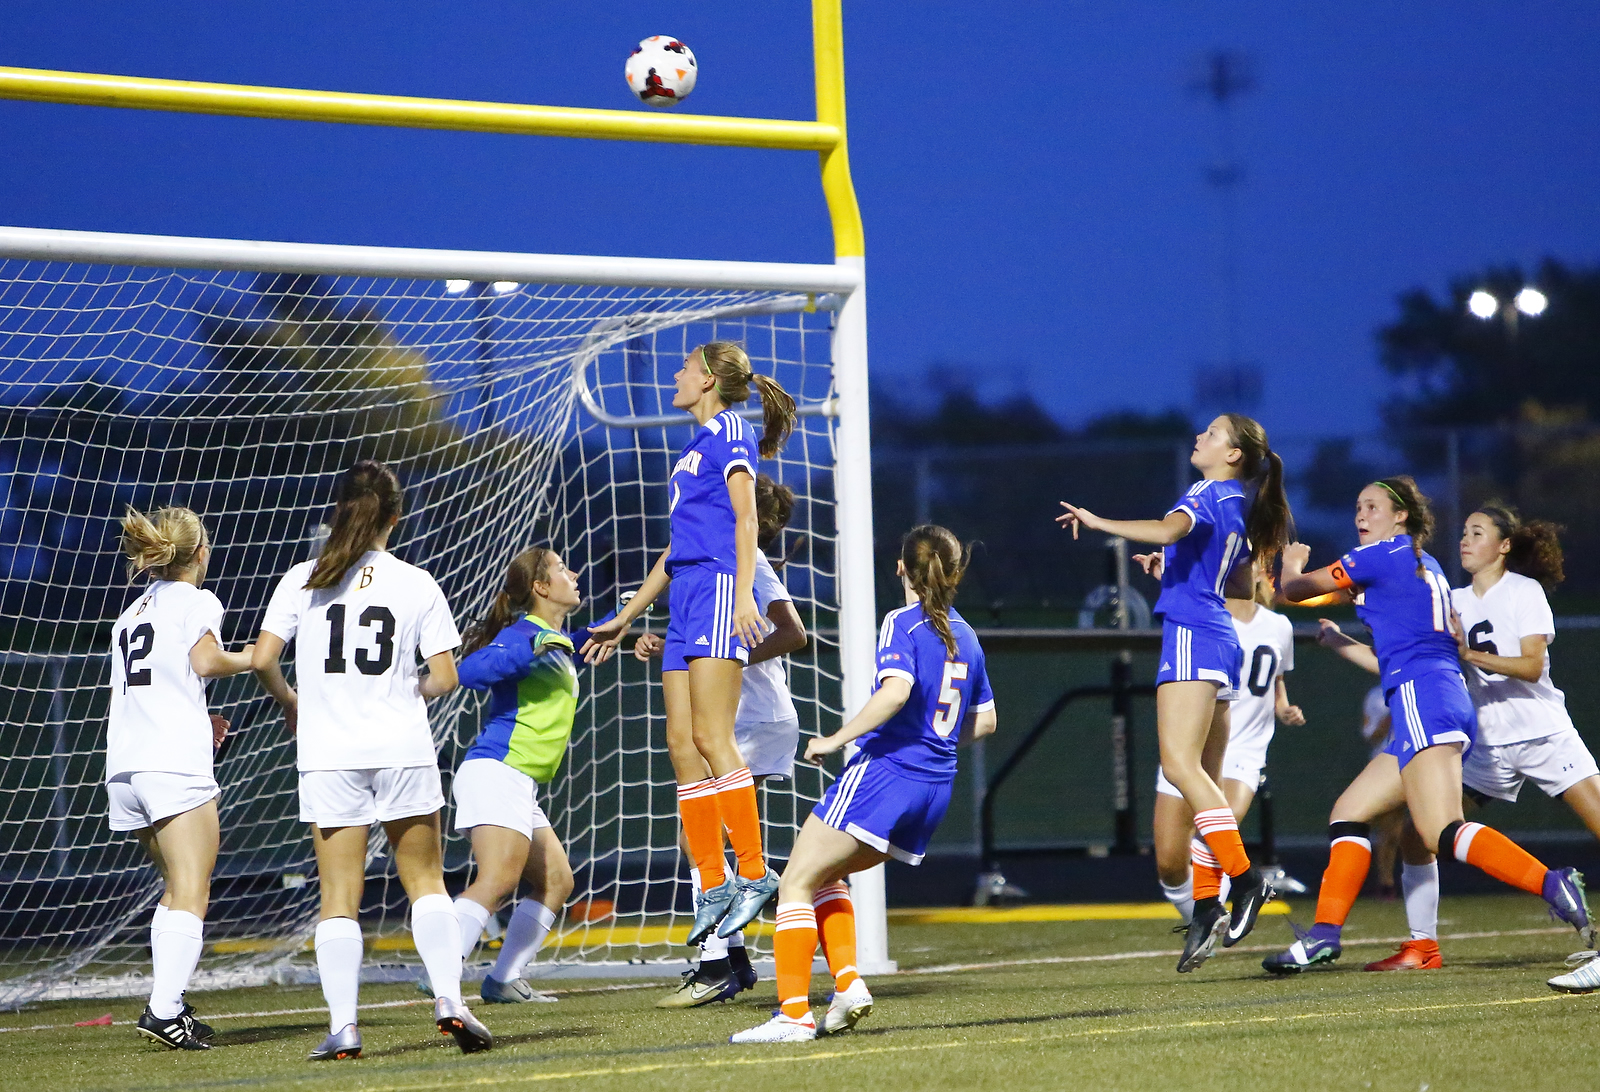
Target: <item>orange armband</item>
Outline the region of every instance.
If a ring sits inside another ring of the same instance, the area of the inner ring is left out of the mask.
[[[1328,567],[1328,571],[1334,581],[1340,588],[1353,591],[1356,587],[1355,582],[1351,579],[1341,561],[1337,561]]]

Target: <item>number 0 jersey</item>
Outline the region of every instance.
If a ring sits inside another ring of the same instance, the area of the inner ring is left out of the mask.
[[[669,502],[671,545],[667,565],[669,575],[683,565],[703,564],[725,573],[736,573],[735,517],[726,482],[729,475],[739,468],[753,475],[757,447],[749,424],[731,411],[722,411],[699,428],[679,456],[669,481]]]
[[[156,581],[121,614],[112,628],[111,687],[107,739],[106,778],[133,772],[183,773],[208,777],[213,775],[212,730],[206,703],[205,681],[191,668],[190,651],[207,631],[220,642],[223,606],[213,593],[180,581]]]
[[[1164,548],[1164,565],[1160,595],[1153,611],[1170,622],[1189,627],[1227,631],[1231,627],[1224,603],[1224,589],[1234,568],[1248,558],[1250,552],[1246,534],[1246,503],[1241,485],[1233,480],[1199,480],[1170,510],[1186,512],[1193,522],[1187,535]]]
[[[955,778],[957,742],[967,713],[994,708],[994,699],[986,672],[985,656],[972,628],[952,609],[948,620],[958,648],[953,659],[919,603],[889,613],[881,626],[878,646],[875,692],[887,677],[903,678],[911,684],[911,694],[902,708],[883,725],[857,739],[859,750],[892,763],[902,774],[918,780],[941,781]]]
[[[1437,561],[1430,554],[1422,553],[1423,575],[1417,574],[1418,563],[1410,535],[1398,535],[1393,538],[1362,546],[1348,553],[1332,566],[1333,579],[1343,588],[1358,592],[1356,600],[1357,615],[1372,630],[1374,647],[1380,666],[1380,680],[1386,694],[1401,684],[1431,672],[1444,671],[1460,674],[1461,666],[1451,626],[1449,584]]]
[[[299,697],[297,741],[299,771],[378,769],[436,765],[437,755],[419,686],[419,661],[459,646],[460,637],[443,594],[430,574],[383,551],[369,551],[353,564],[337,587],[315,590],[304,588],[316,563],[310,560],[292,567],[278,584],[261,627],[286,641],[296,640],[295,679]]]
[[[1546,737],[1573,728],[1562,691],[1554,687],[1550,674],[1550,658],[1547,650],[1540,679],[1533,683],[1467,666],[1463,669],[1477,714],[1480,744],[1502,746]],[[1555,639],[1553,616],[1543,588],[1536,580],[1507,570],[1481,599],[1471,586],[1455,589],[1451,596],[1471,648],[1506,657],[1521,657],[1521,638],[1543,635],[1549,643]]]
[[[1238,696],[1230,706],[1230,746],[1263,738],[1270,740],[1275,731],[1277,680],[1294,668],[1293,625],[1286,617],[1259,605],[1253,618],[1247,622],[1232,618],[1244,656]]]

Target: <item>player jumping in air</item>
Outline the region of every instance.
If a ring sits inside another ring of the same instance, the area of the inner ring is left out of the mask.
[[[1201,840],[1194,844],[1194,909],[1177,971],[1191,972],[1209,957],[1219,937],[1230,948],[1250,932],[1263,905],[1275,895],[1272,886],[1245,853],[1236,818],[1218,781],[1229,734],[1229,703],[1241,681],[1242,649],[1224,602],[1225,590],[1240,598],[1250,598],[1250,560],[1266,562],[1289,540],[1292,520],[1283,485],[1282,463],[1258,423],[1240,414],[1218,416],[1198,437],[1189,461],[1203,476],[1161,520],[1109,520],[1066,502],[1058,521],[1078,533],[1079,526],[1139,542],[1163,545],[1162,592],[1154,610],[1163,617],[1163,644],[1157,682],[1157,718],[1162,772],[1191,808]],[[1221,874],[1233,878],[1231,915],[1220,903]]]
[[[173,507],[146,516],[130,508],[122,523],[122,549],[128,558],[130,579],[143,571],[155,578],[113,624],[106,771],[110,829],[134,832],[162,876],[165,889],[151,920],[152,992],[137,1025],[138,1034],[173,1049],[208,1050],[212,1029],[195,1020],[183,995],[201,954],[211,875],[219,849],[218,788],[212,760],[229,724],[206,710],[206,680],[249,671],[253,646],[232,654],[221,646],[223,606],[213,593],[201,589],[211,554],[209,539],[198,517],[190,509]]]
[[[455,690],[458,675],[452,653],[461,641],[443,594],[430,574],[389,554],[386,542],[400,520],[403,497],[396,475],[382,463],[363,459],[342,476],[330,534],[317,559],[296,565],[283,576],[268,606],[252,660],[257,677],[283,707],[287,724],[297,739],[301,822],[310,823],[321,888],[321,918],[314,937],[318,971],[330,1014],[330,1034],[309,1058],[327,1060],[360,1057],[362,1046],[356,1015],[363,942],[358,916],[364,884],[368,833],[373,821],[384,824],[402,886],[411,902],[411,933],[436,995],[434,1013],[438,1029],[454,1037],[463,1054],[489,1049],[494,1039],[461,1000],[461,939],[456,912],[444,885],[439,812],[445,802],[425,702]],[[297,691],[289,686],[278,663],[288,641],[297,640]]]
[[[733,736],[744,665],[765,634],[753,593],[758,537],[754,459],[776,455],[795,423],[794,400],[771,378],[753,373],[746,352],[733,342],[711,342],[692,351],[675,377],[674,407],[689,411],[699,425],[676,463],[669,481],[671,542],[633,598],[612,621],[594,627],[594,641],[615,646],[631,624],[670,583],[670,618],[662,657],[668,749],[676,776],[682,832],[700,874],[701,892],[688,943],[697,944],[714,930],[726,939],[752,921],[778,889],[778,876],[765,863],[753,776]],[[744,420],[728,408],[747,400],[753,386],[760,395],[765,422],[759,444]],[[739,863],[735,876],[726,876],[722,835],[724,827]]]
[[[1290,974],[1339,958],[1341,928],[1366,878],[1371,859],[1370,822],[1403,803],[1429,852],[1445,851],[1506,883],[1544,897],[1554,913],[1590,940],[1591,926],[1581,875],[1572,869],[1550,870],[1503,834],[1463,818],[1462,755],[1473,748],[1479,725],[1462,675],[1449,585],[1436,560],[1422,550],[1434,527],[1428,501],[1408,475],[1374,481],[1360,492],[1354,517],[1360,545],[1332,565],[1305,575],[1309,547],[1296,543],[1284,549],[1283,595],[1293,602],[1343,590],[1355,596],[1358,615],[1373,632],[1376,666],[1388,700],[1392,724],[1388,743],[1337,800],[1330,815],[1330,861],[1322,880],[1314,924],[1286,950],[1263,959],[1263,968],[1275,974]]]
[[[958,745],[994,732],[996,715],[983,652],[971,627],[951,608],[968,556],[951,531],[925,524],[906,534],[897,568],[907,605],[886,615],[878,637],[876,690],[857,714],[838,733],[808,741],[806,758],[815,762],[855,741],[859,748],[803,825],[782,878],[774,943],[779,1010],[768,1022],[731,1036],[732,1043],[796,1042],[848,1030],[872,1010],[873,998],[855,968],[856,942],[854,914],[844,878],[893,858],[914,866],[920,862],[949,802]],[[834,991],[820,1030],[810,1010],[809,983],[819,936],[834,980]]]

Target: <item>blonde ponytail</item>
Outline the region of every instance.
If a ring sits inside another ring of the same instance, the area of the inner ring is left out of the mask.
[[[902,540],[901,560],[907,577],[930,623],[941,639],[950,657],[956,656],[957,646],[948,616],[970,557],[970,547],[963,547],[954,534],[942,526],[926,524],[913,528]]]
[[[192,510],[181,507],[164,507],[146,516],[130,506],[121,522],[122,532],[120,547],[128,559],[129,580],[147,570],[156,580],[174,580],[195,563],[200,550],[210,542],[199,518]]]
[[[761,398],[763,414],[763,432],[758,445],[760,456],[770,458],[780,450],[795,426],[797,415],[794,400],[774,378],[754,373],[746,352],[738,343],[726,341],[713,341],[700,346],[695,352],[699,353],[707,374],[714,378],[718,395],[729,407],[748,400],[752,385]]]

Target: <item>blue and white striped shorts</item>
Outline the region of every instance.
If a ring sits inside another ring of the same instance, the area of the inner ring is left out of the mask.
[[[669,593],[669,620],[664,642],[663,671],[685,671],[689,660],[704,657],[731,659],[747,663],[748,651],[733,629],[735,575],[702,565],[685,565],[673,572]]]
[[[1454,742],[1464,743],[1463,756],[1474,745],[1477,726],[1474,708],[1461,673],[1442,671],[1433,671],[1403,683],[1386,693],[1391,719],[1390,733],[1383,751],[1395,755],[1402,770],[1416,754],[1429,747]]]
[[[1243,658],[1243,652],[1231,623],[1224,632],[1207,628],[1191,627],[1164,620],[1160,667],[1156,679],[1157,686],[1167,682],[1208,681],[1218,683],[1217,701],[1233,700],[1238,690]]]
[[[822,821],[893,858],[915,866],[922,861],[935,830],[949,807],[952,781],[927,781],[905,776],[889,760],[858,751],[812,812]]]

